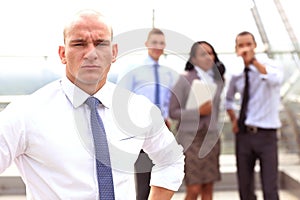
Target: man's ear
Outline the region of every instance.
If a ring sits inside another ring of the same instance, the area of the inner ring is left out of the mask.
[[[63,64],[66,64],[67,62],[65,56],[65,47],[63,46],[59,46],[59,51],[58,49],[59,56],[61,60],[62,65]]]
[[[148,40],[147,41],[146,40],[144,44],[145,46],[145,47],[149,48],[149,44]]]
[[[118,45],[117,44],[113,44],[112,49],[112,62],[113,64],[116,60],[118,53]]]

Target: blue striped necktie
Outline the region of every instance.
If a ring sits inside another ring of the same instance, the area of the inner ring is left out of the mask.
[[[155,85],[155,97],[154,101],[155,105],[157,105],[160,109],[160,85],[159,81],[160,83],[158,68],[159,68],[159,64],[155,63],[157,64],[154,64],[154,69]]]
[[[89,97],[86,101],[86,104],[90,107],[91,111],[91,127],[93,136],[95,152],[96,161],[97,177],[98,181],[99,195],[101,200],[114,200],[115,198],[114,193],[114,189],[110,159],[108,146],[107,139],[103,123],[99,114],[98,113],[97,108],[101,102],[97,98],[93,97]]]

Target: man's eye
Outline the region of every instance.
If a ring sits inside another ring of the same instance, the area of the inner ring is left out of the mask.
[[[86,44],[82,43],[73,43],[72,46],[84,46]]]
[[[95,46],[108,46],[109,44],[109,42],[107,41],[103,41],[99,42],[97,42],[96,41]]]

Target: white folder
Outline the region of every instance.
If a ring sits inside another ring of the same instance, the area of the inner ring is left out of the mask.
[[[192,83],[191,88],[186,105],[186,109],[193,109],[198,108],[204,103],[210,100],[212,100],[215,94],[217,89],[217,85],[214,83],[208,83],[201,80],[195,79]]]

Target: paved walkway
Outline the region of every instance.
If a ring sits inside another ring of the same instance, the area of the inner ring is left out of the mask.
[[[238,195],[239,194],[235,191],[216,191],[214,194],[214,200],[239,200]],[[293,195],[286,191],[282,190],[280,192],[280,199],[285,200],[300,200],[300,196],[299,198]],[[0,200],[26,200],[26,199],[24,195],[20,196],[0,196]],[[173,196],[172,200],[184,200],[185,193],[177,193]],[[263,200],[262,195],[261,191],[257,192],[257,200]]]
[[[237,191],[218,191],[214,192],[214,200],[239,200],[238,194]],[[281,190],[279,195],[281,200],[300,200],[300,196],[299,198],[293,195],[286,191],[282,190]],[[172,200],[184,200],[184,193],[177,193],[173,196]],[[263,200],[262,193],[263,192],[259,191],[257,193],[257,200]],[[1,200],[1,197],[0,199]]]

